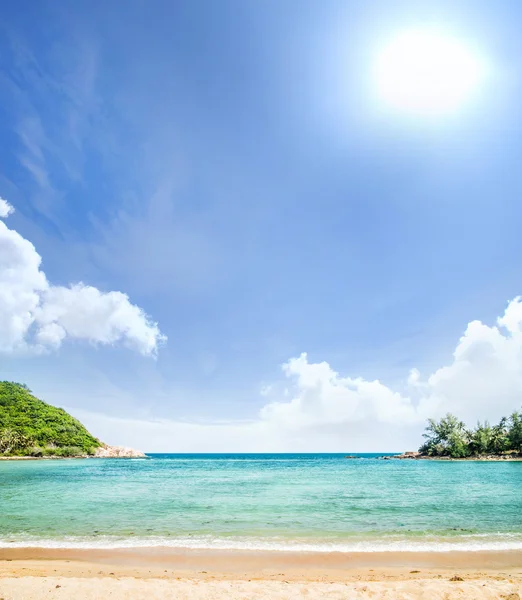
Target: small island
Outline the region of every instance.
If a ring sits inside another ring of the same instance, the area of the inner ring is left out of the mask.
[[[465,460],[522,460],[522,412],[515,411],[508,417],[502,417],[496,425],[490,425],[487,421],[480,423],[473,429],[468,428],[465,423],[449,413],[439,421],[429,419],[424,435],[426,441],[417,452],[409,452],[383,458],[408,459]]]
[[[62,409],[52,406],[33,396],[26,385],[12,382],[2,381],[0,385],[0,458],[18,459],[53,458],[123,458],[146,457],[143,452],[127,448],[105,444],[95,437],[76,419]]]

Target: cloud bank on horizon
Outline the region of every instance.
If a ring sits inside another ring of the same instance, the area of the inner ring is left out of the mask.
[[[418,370],[412,369],[406,381],[396,389],[375,380],[342,376],[326,362],[310,362],[305,352],[281,365],[285,380],[262,388],[260,394],[274,398],[262,408],[257,419],[247,422],[232,421],[214,424],[169,421],[164,419],[143,421],[110,417],[79,411],[82,417],[97,433],[112,432],[116,424],[121,438],[152,451],[206,452],[227,451],[261,452],[266,451],[385,451],[405,449],[399,444],[419,442],[423,424],[427,418],[454,412],[472,425],[477,417],[494,420],[520,407],[522,393],[522,301],[518,296],[509,303],[504,313],[492,327],[478,321],[470,322],[455,348],[452,361],[423,379]]]
[[[8,228],[4,222],[0,220],[0,351],[5,353],[22,352],[43,352],[59,348],[66,339],[87,341],[93,344],[110,345],[120,343],[145,355],[155,355],[160,344],[166,339],[161,333],[157,324],[150,319],[141,308],[131,303],[127,295],[119,291],[103,292],[94,287],[80,283],[72,284],[67,287],[51,285],[40,267],[42,259],[31,242],[23,237],[16,231]],[[0,197],[0,218],[7,218],[15,209],[5,200]]]

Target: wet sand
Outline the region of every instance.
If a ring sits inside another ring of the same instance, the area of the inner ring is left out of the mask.
[[[276,600],[296,598],[391,599],[489,599],[522,600],[522,551],[493,552],[398,553],[323,553],[203,551],[162,548],[148,548],[117,550],[28,549],[0,549],[0,597],[5,599],[76,598],[80,599],[109,598],[118,599],[158,598],[217,599],[272,598]]]

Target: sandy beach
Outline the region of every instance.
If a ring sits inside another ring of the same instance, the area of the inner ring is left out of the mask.
[[[450,600],[495,599],[518,600],[522,597],[522,552],[389,553],[322,553],[194,551],[153,548],[133,550],[0,549],[0,598],[7,600],[59,599],[70,598],[84,599],[111,598],[116,600],[132,598],[169,599],[221,599],[272,598],[278,600],[298,598],[367,599],[411,599]]]

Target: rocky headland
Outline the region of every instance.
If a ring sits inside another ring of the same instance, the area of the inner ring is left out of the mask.
[[[63,409],[50,405],[34,396],[25,385],[12,382],[0,381],[0,459],[49,459],[72,458],[142,458],[146,456],[143,452],[130,448],[119,446],[111,446],[101,441],[90,433],[82,424]]]

